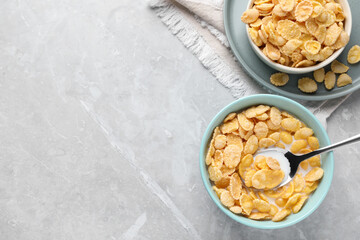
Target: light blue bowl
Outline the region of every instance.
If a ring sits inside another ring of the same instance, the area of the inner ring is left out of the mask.
[[[212,199],[219,208],[227,215],[234,220],[245,225],[256,228],[265,229],[275,229],[287,227],[299,222],[307,217],[316,210],[324,199],[330,187],[333,175],[334,163],[332,152],[328,153],[322,155],[322,167],[324,170],[324,175],[317,189],[308,200],[300,212],[296,214],[292,214],[284,220],[280,222],[264,221],[257,221],[249,219],[240,215],[235,214],[222,205],[215,192],[213,191],[211,182],[210,182],[205,161],[208,145],[215,127],[221,124],[223,120],[229,113],[243,110],[251,106],[261,104],[273,106],[286,111],[295,116],[305,123],[308,126],[314,130],[314,135],[319,139],[320,147],[326,146],[330,144],[329,138],[325,130],[321,124],[311,112],[297,102],[281,96],[265,94],[255,95],[242,98],[233,102],[221,110],[210,123],[205,132],[202,141],[200,151],[200,166],[201,176],[206,189]]]

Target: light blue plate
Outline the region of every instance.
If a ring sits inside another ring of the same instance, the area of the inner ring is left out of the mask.
[[[221,110],[210,123],[205,132],[202,140],[200,152],[200,169],[203,182],[208,193],[217,206],[227,215],[234,220],[245,225],[252,227],[264,229],[274,229],[287,227],[303,220],[316,210],[324,199],[330,187],[333,175],[334,166],[333,153],[322,154],[322,167],[324,170],[324,175],[317,189],[312,195],[299,213],[288,216],[285,220],[280,222],[264,221],[257,221],[249,219],[240,215],[236,215],[223,206],[213,189],[209,177],[205,160],[208,147],[209,141],[216,126],[220,125],[225,117],[230,113],[242,110],[254,105],[264,104],[268,105],[275,106],[292,114],[300,119],[308,126],[314,130],[314,135],[319,138],[320,146],[323,147],[329,145],[330,141],[325,130],[313,114],[303,106],[296,102],[287,98],[275,95],[261,94],[263,95],[254,95],[242,98],[233,102]]]
[[[246,26],[240,19],[242,14],[246,9],[248,2],[247,0],[225,0],[224,7],[224,24],[229,44],[237,59],[252,78],[272,92],[274,92],[291,98],[295,98],[305,100],[323,100],[337,98],[348,94],[360,88],[360,64],[350,65],[347,62],[347,54],[350,48],[356,44],[360,45],[360,25],[357,23],[360,22],[360,1],[356,0],[348,0],[349,4],[352,10],[352,16],[353,20],[352,31],[349,43],[342,53],[337,59],[342,62],[350,66],[348,73],[353,78],[353,84],[340,88],[335,87],[332,91],[327,91],[322,83],[315,94],[306,94],[301,92],[297,87],[297,81],[299,78],[307,76],[313,78],[312,73],[301,75],[290,75],[290,80],[286,86],[282,87],[277,87],[271,84],[269,79],[271,74],[275,73],[276,71],[265,64],[259,59],[250,46],[246,33]],[[329,71],[329,65],[324,70]]]

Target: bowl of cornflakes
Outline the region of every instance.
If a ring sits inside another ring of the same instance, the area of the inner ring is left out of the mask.
[[[224,108],[215,116],[208,126],[203,136],[200,151],[200,168],[202,180],[209,195],[216,205],[228,216],[238,222],[248,226],[264,229],[275,229],[290,226],[304,219],[314,212],[326,196],[331,184],[333,174],[334,162],[332,153],[323,154],[309,159],[302,163],[292,181],[280,188],[275,188],[284,176],[276,158],[264,157],[261,151],[271,148],[279,148],[288,150],[294,153],[303,154],[331,144],[327,133],[316,117],[308,110],[297,102],[281,96],[265,94],[261,94],[240,98]]]
[[[294,74],[301,74],[311,72],[321,68],[329,64],[339,56],[349,41],[352,25],[352,20],[351,11],[347,0],[334,1],[316,0],[304,0],[300,1],[294,0],[250,0],[247,9],[242,15],[241,19],[246,25],[247,35],[252,48],[260,59],[269,66],[279,71]]]

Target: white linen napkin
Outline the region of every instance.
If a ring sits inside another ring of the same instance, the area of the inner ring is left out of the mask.
[[[230,90],[231,94],[236,98],[259,93],[266,93],[266,90],[263,89],[250,78],[235,59],[229,47],[228,42],[224,33],[223,16],[223,4],[224,0],[151,0],[150,5],[160,19],[168,28],[201,62],[215,77],[221,83]],[[343,102],[350,96],[348,95],[341,98],[321,102],[317,101],[306,101],[300,102],[314,113],[316,117],[320,120],[324,127],[326,127],[326,120],[342,102]]]

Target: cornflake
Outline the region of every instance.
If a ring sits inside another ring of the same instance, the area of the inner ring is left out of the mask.
[[[213,161],[212,160],[212,164],[215,168],[216,167],[220,169],[222,167],[223,161],[223,155],[222,151],[218,150],[216,150]]]
[[[300,37],[301,33],[299,26],[294,22],[286,19],[287,20],[280,20],[277,25],[277,30],[280,34],[281,36],[287,40],[295,39]]]
[[[285,205],[286,206],[284,207],[289,209],[296,204],[301,197],[302,195],[300,193],[296,193],[298,194],[295,194],[290,197]]]
[[[263,45],[263,41],[261,39],[259,35],[259,32],[256,30],[252,28],[248,28],[250,29],[248,31],[250,36],[252,40],[257,46],[261,46]]]
[[[313,131],[312,129],[307,127],[304,127],[300,129],[295,132],[294,137],[297,140],[302,139],[306,139],[311,136],[313,135]]]
[[[230,179],[230,192],[233,198],[237,200],[239,200],[241,194],[242,184],[241,180],[238,174],[237,173],[233,173]]]
[[[236,119],[232,119],[232,120],[227,122],[220,126],[220,129],[223,134],[230,133],[235,131],[239,128],[239,124],[237,120]]]
[[[257,113],[256,115],[255,107],[252,107],[250,108],[246,110],[245,110],[244,114],[246,117],[246,118],[250,119],[248,118],[252,118],[256,117]]]
[[[322,169],[318,167],[311,169],[305,176],[304,179],[309,182],[313,182],[318,180],[322,178],[324,172],[323,169]]]
[[[242,209],[240,206],[233,206],[229,208],[229,210],[236,214],[241,214],[243,210]]]
[[[323,12],[324,8],[320,2],[316,1],[312,1],[313,9],[313,11],[311,15],[312,18],[316,18],[317,17]]]
[[[237,166],[240,161],[241,156],[241,152],[242,152],[239,146],[235,145],[228,145],[224,150],[224,164],[229,168],[233,168]]]
[[[283,53],[288,56],[291,56],[294,51],[303,44],[303,41],[296,39],[292,39],[288,41],[281,49],[282,53]]]
[[[251,23],[255,22],[258,18],[259,16],[259,12],[258,10],[253,8],[254,9],[249,9],[244,12],[241,18],[241,22],[242,21],[245,23]]]
[[[316,150],[319,149],[319,142],[317,138],[313,136],[309,136],[307,140],[309,145],[312,150]]]
[[[286,144],[291,144],[293,140],[292,136],[289,132],[285,131],[281,131],[283,132],[280,132],[280,137],[281,141],[285,143]]]
[[[289,216],[291,212],[292,211],[286,208],[285,208],[283,209],[275,214],[275,215],[272,219],[272,221],[277,222],[282,220],[288,216],[288,214]]]
[[[220,180],[222,177],[222,173],[219,168],[211,166],[208,168],[209,176],[210,180],[215,181],[213,182]]]
[[[307,77],[305,77],[298,80],[298,87],[302,92],[307,93],[313,93],[317,91],[317,85],[315,81]]]
[[[333,89],[335,85],[336,77],[335,73],[331,71],[330,71],[325,74],[324,82],[325,86],[325,87],[328,91],[329,90]]]
[[[309,194],[313,192],[318,186],[319,182],[317,181],[313,182],[306,182],[306,185],[304,190],[302,191],[306,194]]]
[[[316,31],[317,30],[319,26],[316,22],[315,19],[311,18],[312,19],[308,19],[305,23],[306,28],[309,32],[311,35],[315,35]]]
[[[270,133],[269,138],[270,138],[274,140],[275,142],[279,142],[280,140],[280,133],[279,132],[275,132],[271,134]]]
[[[315,63],[315,62],[310,60],[304,59],[306,60],[303,60],[297,63],[294,63],[293,67],[294,66],[296,68],[304,67],[308,67],[314,65]]]
[[[330,10],[325,9],[319,16],[315,18],[318,24],[323,24],[327,27],[328,27],[334,23],[335,23],[336,19],[336,15]]]
[[[277,207],[275,205],[271,204],[270,205],[270,210],[269,214],[272,216],[273,216],[279,211]]]
[[[247,141],[244,148],[244,153],[247,154],[254,154],[258,148],[258,138],[254,135],[252,135]]]
[[[226,136],[226,144],[229,145],[238,145],[240,148],[242,152],[243,149],[243,143],[241,137],[238,135],[236,135],[232,133]]]
[[[295,0],[279,0],[279,3],[282,10],[286,12],[289,12],[293,10],[295,6],[296,2]]]
[[[274,4],[270,3],[262,3],[264,4],[256,5],[255,8],[257,9],[261,12],[267,12],[271,11],[274,6]]]
[[[224,190],[225,192],[225,189],[216,187],[217,186],[214,186],[212,187],[214,191],[217,195],[220,199],[221,192],[222,193]]]
[[[348,71],[349,67],[340,62],[336,60],[334,60],[331,64],[331,70],[335,73],[344,73]]]
[[[281,17],[285,17],[287,14],[287,12],[282,9],[280,5],[275,5],[275,7],[273,9],[272,13],[276,16]]]
[[[325,70],[326,69],[323,68],[319,69],[315,71],[314,71],[313,75],[315,80],[319,83],[322,83],[324,81],[325,75]]]
[[[240,198],[240,204],[246,215],[250,215],[250,214],[254,207],[253,202],[251,197],[245,194],[242,194]]]
[[[255,110],[255,111],[257,115],[261,115],[265,113],[266,113],[266,110],[267,112],[270,108],[269,106],[261,105],[260,105],[256,107]]]
[[[275,125],[269,118],[266,122],[267,125],[270,130],[277,130],[281,127],[279,123],[279,125]]]
[[[320,156],[315,156],[309,159],[308,160],[309,163],[311,167],[321,167],[321,161]]]
[[[268,199],[263,192],[258,192],[258,195],[260,199],[268,203],[269,203],[269,200]]]
[[[349,75],[345,74],[341,74],[338,78],[337,83],[337,87],[342,87],[352,83],[352,79]]]
[[[226,136],[221,134],[221,135],[216,136],[215,140],[214,145],[216,149],[223,149],[226,145]]]
[[[308,144],[306,140],[296,140],[292,145],[290,149],[291,152],[294,153],[298,153],[301,149],[305,148]]]
[[[359,62],[360,60],[360,46],[356,45],[354,45],[349,51],[348,53],[347,60],[350,64],[354,64]]]
[[[275,144],[276,143],[273,139],[269,138],[262,138],[261,140],[260,138],[259,144],[258,144],[260,148],[267,148]]]
[[[301,2],[296,6],[295,13],[295,19],[300,22],[303,22],[307,20],[311,15],[313,11],[313,6],[311,2],[306,0]]]
[[[306,51],[310,53],[311,54],[316,54],[320,51],[321,47],[321,43],[317,41],[313,40],[308,40],[310,41],[306,41],[304,45]]]
[[[335,23],[334,23],[327,29],[326,36],[324,42],[325,45],[330,46],[334,44],[340,35],[343,30]]]
[[[271,207],[270,208],[270,204],[263,200],[257,199],[256,198],[253,202],[255,210],[256,209],[260,212],[265,213],[269,212]]]
[[[231,113],[228,115],[227,116],[224,120],[223,123],[224,121],[224,123],[234,119],[236,117],[236,113]]]
[[[235,204],[235,200],[234,199],[231,195],[229,191],[226,190],[221,193],[220,198],[221,203],[227,207],[230,207],[234,205]]]
[[[291,54],[291,61],[292,61],[294,66],[298,65],[298,63],[300,63],[303,59],[304,61],[304,56],[302,55],[300,50],[298,51],[299,50],[295,51]]]
[[[317,39],[320,44],[323,44],[324,40],[325,42],[326,34],[326,26],[324,25],[319,25],[314,34],[315,38]]]
[[[249,216],[250,219],[256,220],[269,219],[270,215],[268,213],[256,212],[252,212]]]
[[[235,172],[235,168],[230,168],[224,165],[220,168],[220,170],[223,176],[228,176]]]
[[[256,29],[261,27],[262,23],[262,20],[258,18],[255,22],[251,23],[250,24],[251,27]]]
[[[278,188],[274,190],[273,189],[271,190],[265,190],[264,193],[266,196],[273,198],[276,198],[280,197],[283,193],[285,189],[284,187],[279,187],[281,188]]]
[[[291,181],[289,184],[289,185],[282,195],[280,196],[284,199],[286,199],[290,197],[294,192],[294,182]]]
[[[270,59],[275,61],[280,59],[281,53],[280,55],[280,50],[276,47],[270,43],[268,43],[270,42],[266,43],[265,52],[266,50],[267,55]]]
[[[241,113],[237,115],[237,118],[240,125],[245,131],[249,131],[253,129],[254,125],[254,124],[251,120],[247,119],[245,115]]]
[[[285,73],[274,73],[276,74],[272,74],[270,78],[270,81],[273,85],[278,86],[282,86],[286,85],[289,80],[289,75]]]
[[[258,139],[265,138],[267,136],[268,132],[268,125],[267,127],[266,123],[262,122],[258,122],[255,126],[254,128],[254,132],[256,136]]]
[[[292,208],[293,213],[295,214],[299,212],[307,199],[308,199],[308,196],[302,196],[298,201]]]
[[[304,189],[305,183],[304,179],[301,174],[296,174],[294,177],[293,182],[294,180],[294,191],[298,193],[299,192],[300,192]]]
[[[246,186],[248,187],[252,187],[252,178],[256,172],[256,170],[255,169],[251,169],[247,171],[246,170],[245,177],[244,181]]]
[[[269,118],[268,114],[264,113],[263,114],[256,116],[256,119],[263,121],[268,119]]]
[[[243,178],[245,177],[244,173],[245,174],[246,169],[252,165],[253,161],[253,156],[250,154],[245,155],[242,159],[239,165],[239,173],[242,179]]]
[[[269,169],[266,163],[266,157],[262,155],[258,155],[255,159],[254,164],[256,170],[265,169]]]
[[[275,201],[276,205],[282,208],[284,207],[287,201],[286,199],[282,198],[277,198]]]
[[[348,34],[344,31],[342,31],[340,35],[336,41],[332,46],[330,46],[332,49],[337,50],[341,48],[346,46],[348,43],[350,38]]]
[[[221,179],[215,182],[214,182],[216,187],[222,189],[224,189],[228,187],[230,183],[230,178],[229,176],[225,176],[223,175]]]
[[[300,130],[301,124],[301,123],[298,119],[292,118],[286,118],[281,121],[281,126],[286,130],[290,132],[296,132],[299,128]]]
[[[270,110],[270,121],[275,125],[280,125],[280,124],[282,120],[282,118],[280,110],[275,107],[272,107]]]
[[[267,158],[266,159],[266,163],[269,167],[270,169],[275,170],[279,170],[281,169],[280,166],[279,162],[276,159],[269,157]]]

